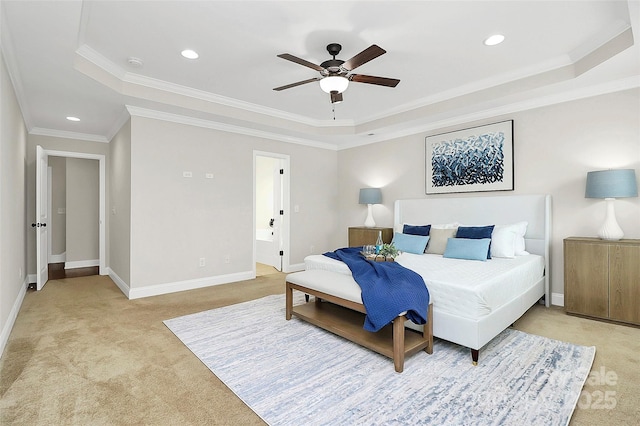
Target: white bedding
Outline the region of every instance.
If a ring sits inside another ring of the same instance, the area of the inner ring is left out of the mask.
[[[544,258],[537,255],[516,256],[514,259],[494,258],[485,262],[444,258],[440,255],[428,254],[420,255],[404,253],[396,257],[396,262],[416,272],[422,276],[429,290],[435,311],[475,320],[487,315],[522,294],[542,278],[544,274]],[[351,275],[351,272],[346,264],[323,255],[312,255],[305,258],[305,269],[321,269]]]

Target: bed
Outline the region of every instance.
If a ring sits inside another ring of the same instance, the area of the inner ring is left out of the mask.
[[[549,258],[551,211],[551,200],[549,195],[513,195],[499,196],[397,200],[394,207],[394,232],[401,232],[405,224],[420,225],[430,224],[435,229],[492,225],[504,227],[508,225],[526,223],[526,231],[522,239],[526,253],[510,257],[493,257],[485,262],[446,258],[439,254],[419,254],[403,253],[396,258],[397,262],[421,275],[430,292],[433,309],[433,336],[470,348],[473,364],[478,362],[480,349],[524,314],[533,305],[542,299],[547,307],[550,301],[549,282],[550,273]],[[305,270],[322,270],[324,280],[351,275],[349,268],[339,261],[320,255],[305,257]],[[419,330],[423,328],[408,321],[404,326]],[[438,233],[431,231],[434,236]]]

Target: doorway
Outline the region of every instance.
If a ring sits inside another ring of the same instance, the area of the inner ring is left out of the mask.
[[[48,165],[49,157],[63,157],[77,159],[89,159],[98,161],[98,209],[96,213],[98,218],[98,273],[102,275],[106,274],[106,226],[105,222],[106,196],[106,167],[104,155],[62,151],[45,150],[40,146],[36,146],[36,221],[31,225],[36,228],[36,257],[37,263],[36,290],[41,290],[48,280],[49,244],[49,229],[47,225],[51,218],[49,211],[49,180]],[[83,267],[87,265],[78,264],[74,266]]]
[[[289,156],[273,153],[254,151],[254,267],[257,276],[284,271],[288,269],[289,229],[289,180],[288,176],[289,162]]]
[[[57,279],[93,275],[98,275],[99,271],[99,167],[98,160],[92,159],[48,156],[48,202],[49,232],[48,247],[49,279]]]

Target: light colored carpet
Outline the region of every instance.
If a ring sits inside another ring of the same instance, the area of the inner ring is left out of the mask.
[[[206,366],[264,420],[271,425],[292,424],[441,424],[564,425],[568,424],[594,359],[595,347],[580,346],[508,329],[482,349],[479,366],[472,367],[468,349],[440,340],[436,340],[433,355],[421,352],[407,359],[403,374],[395,373],[391,360],[297,319],[285,320],[283,295],[273,295],[256,300],[168,320],[164,323]]]

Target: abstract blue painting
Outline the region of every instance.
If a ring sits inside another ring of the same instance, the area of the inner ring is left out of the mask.
[[[426,137],[426,194],[440,193],[508,190],[513,190],[513,120],[439,135]]]

